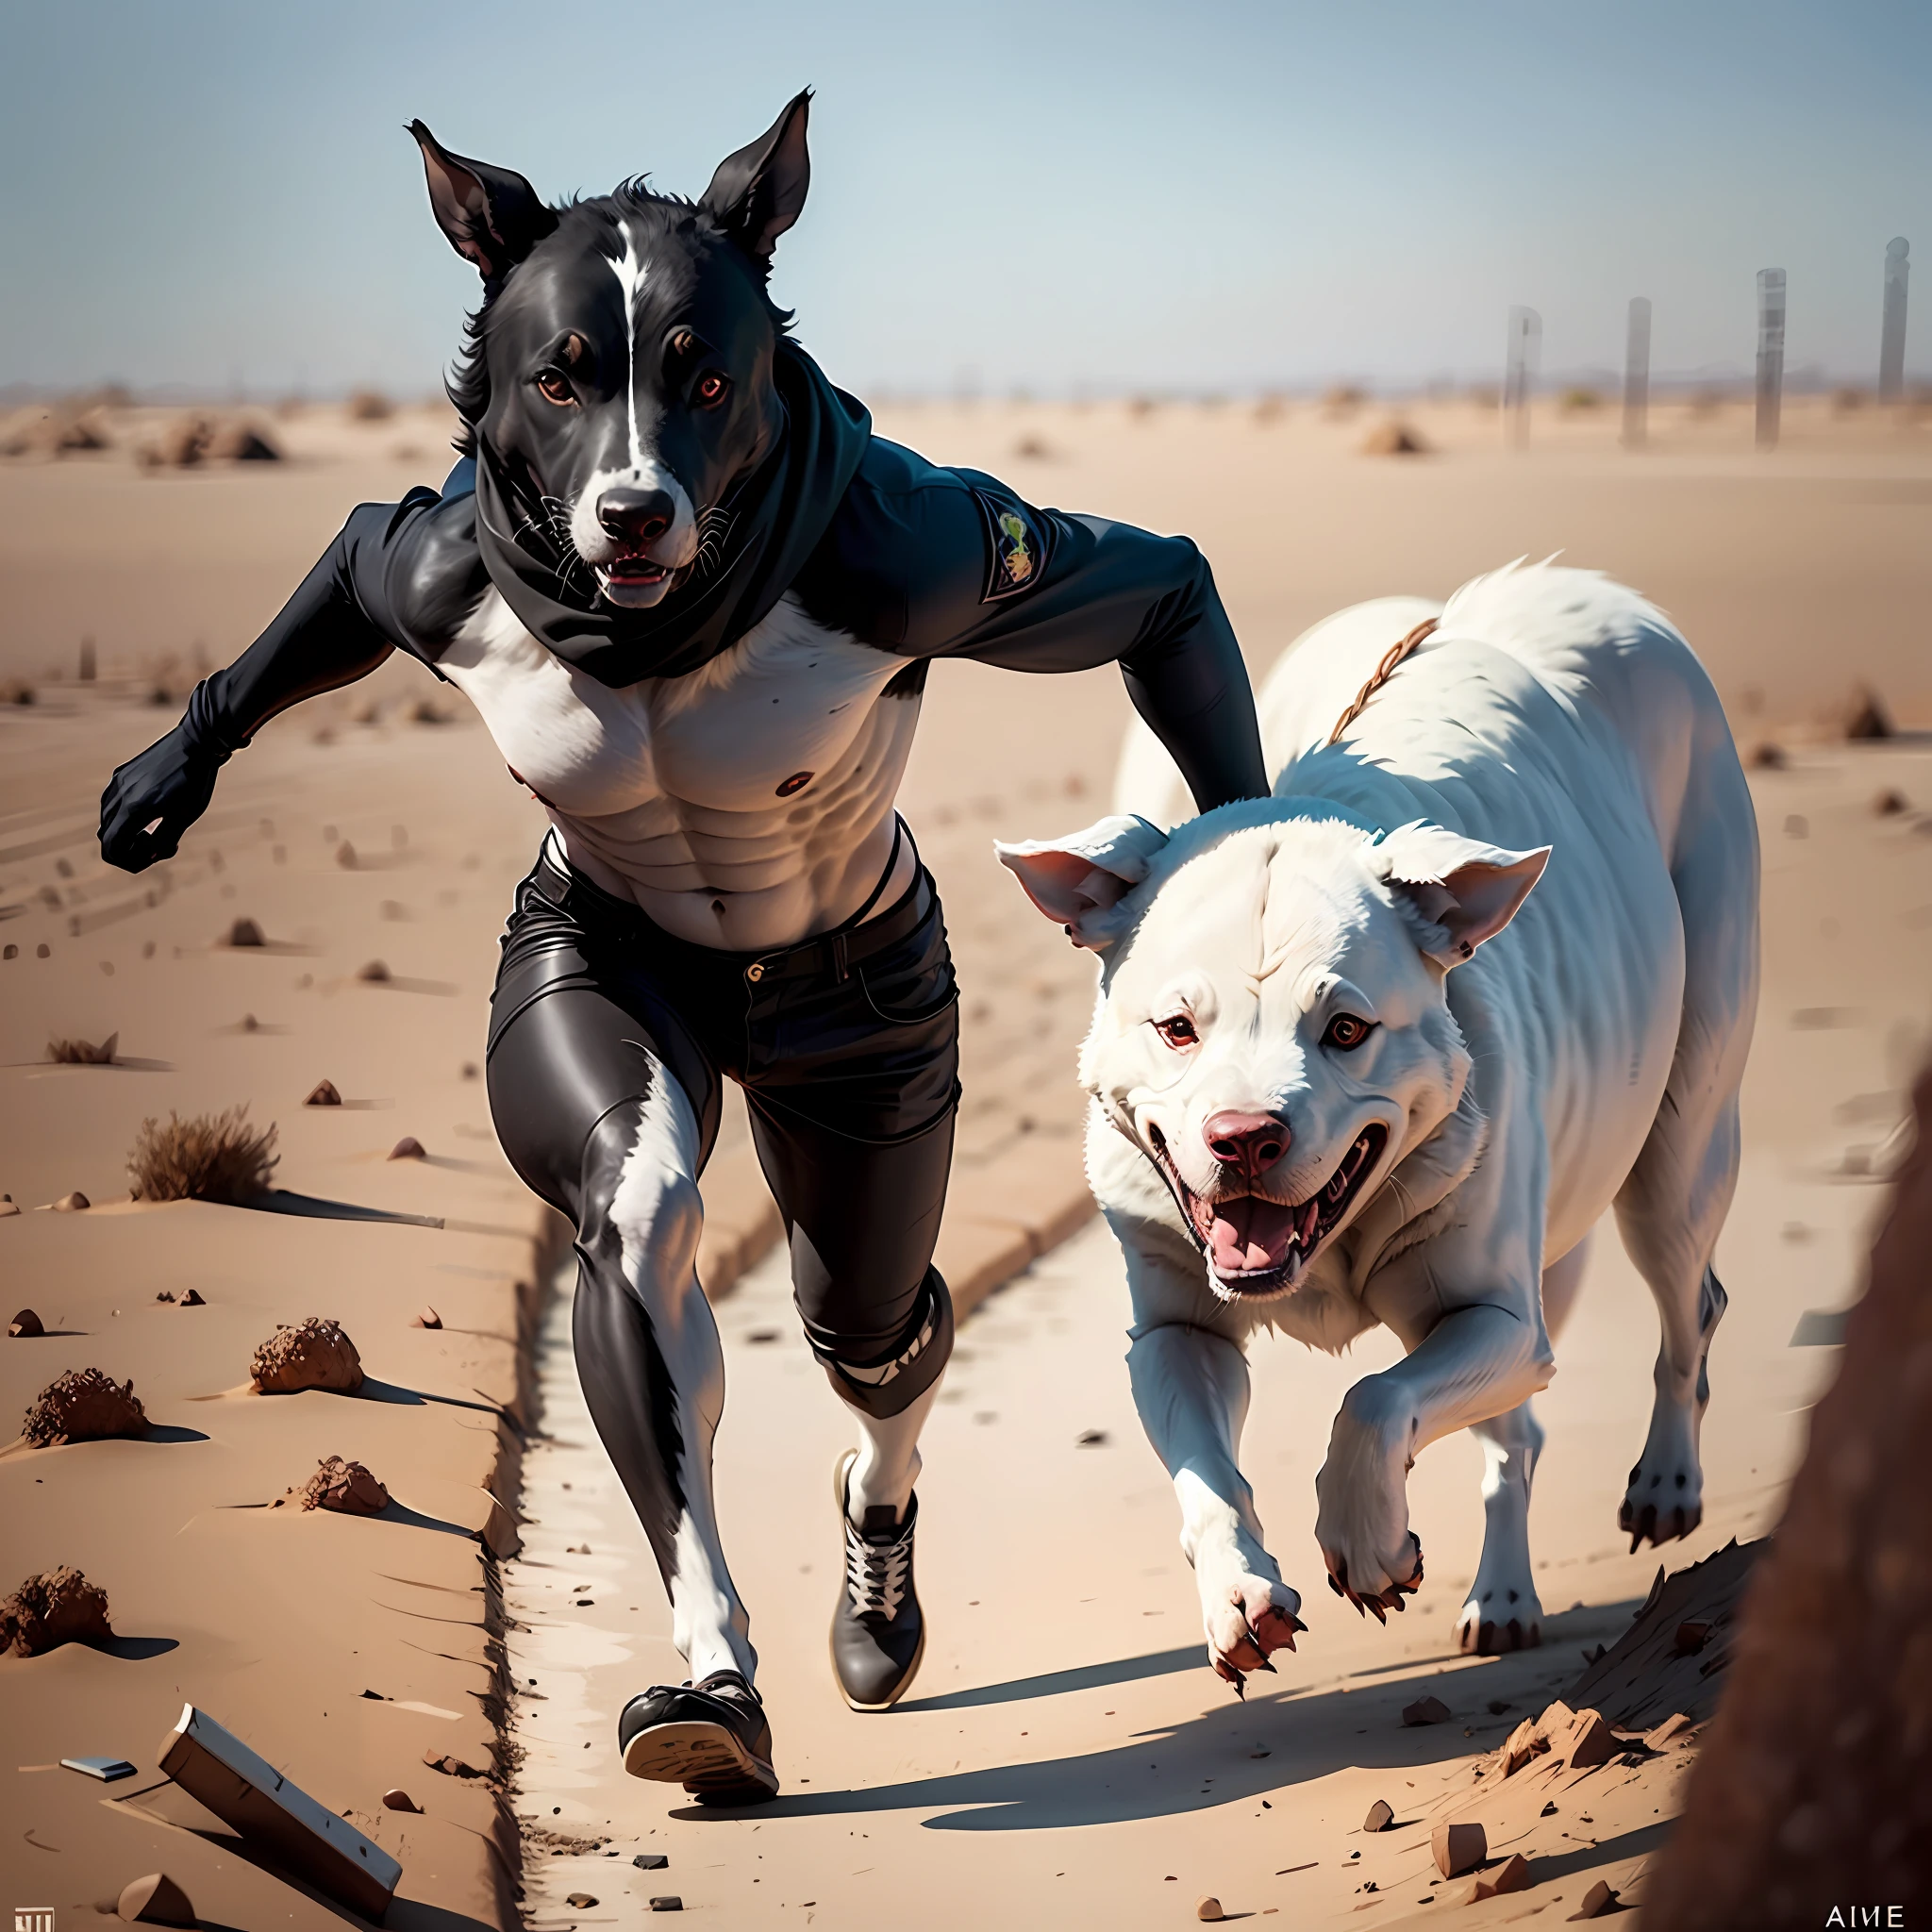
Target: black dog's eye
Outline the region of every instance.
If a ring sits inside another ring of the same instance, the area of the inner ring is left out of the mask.
[[[559,406],[572,406],[575,400],[568,376],[561,371],[553,367],[547,367],[538,373],[535,381],[536,387],[548,402]]]
[[[708,370],[699,375],[693,387],[694,399],[700,408],[714,408],[724,401],[729,388],[729,380],[723,373],[716,370]]]
[[[1154,1022],[1155,1029],[1172,1048],[1182,1049],[1198,1043],[1199,1036],[1192,1019],[1185,1014],[1176,1014]]]
[[[1323,1044],[1343,1051],[1353,1051],[1363,1043],[1374,1030],[1374,1024],[1352,1014],[1341,1013],[1332,1019],[1323,1038]]]

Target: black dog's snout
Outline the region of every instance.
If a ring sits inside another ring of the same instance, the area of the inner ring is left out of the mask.
[[[632,547],[641,548],[658,540],[670,529],[675,516],[675,503],[667,491],[617,486],[605,491],[598,500],[597,514],[599,524],[609,536]]]

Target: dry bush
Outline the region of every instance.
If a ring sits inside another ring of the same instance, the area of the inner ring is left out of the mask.
[[[117,1031],[97,1045],[81,1039],[51,1039],[47,1044],[47,1057],[50,1061],[62,1064],[112,1065],[119,1039]]]
[[[1585,386],[1574,386],[1565,390],[1560,395],[1558,407],[1561,412],[1567,414],[1587,413],[1602,408],[1603,397],[1597,390]]]
[[[234,461],[276,461],[281,459],[282,452],[264,425],[244,418],[229,418],[216,426],[210,436],[207,454],[213,459]]]
[[[149,1426],[143,1405],[134,1393],[131,1378],[121,1385],[96,1368],[67,1372],[44,1389],[26,1411],[22,1432],[27,1441],[38,1446],[124,1438],[139,1438]]]
[[[133,1199],[155,1201],[192,1199],[233,1203],[244,1201],[266,1191],[277,1161],[275,1124],[258,1131],[247,1124],[245,1105],[184,1121],[172,1111],[165,1126],[152,1117],[143,1122],[127,1163]]]
[[[108,1596],[78,1570],[64,1564],[52,1571],[27,1576],[0,1605],[0,1655],[37,1656],[66,1642],[107,1640],[112,1638]]]
[[[346,400],[345,412],[352,422],[369,423],[386,421],[394,413],[393,405],[385,394],[373,389],[360,389],[352,392]]]

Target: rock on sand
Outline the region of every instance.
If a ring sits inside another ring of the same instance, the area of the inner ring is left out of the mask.
[[[95,1367],[67,1372],[47,1386],[27,1410],[22,1430],[29,1442],[43,1447],[61,1443],[140,1437],[148,1427],[144,1407],[133,1392],[132,1379],[120,1385]]]
[[[378,1514],[388,1507],[391,1499],[385,1487],[362,1463],[333,1456],[323,1459],[297,1494],[303,1510],[321,1508],[340,1513],[369,1516]]]
[[[8,1652],[23,1657],[38,1656],[69,1641],[111,1638],[108,1596],[77,1569],[62,1565],[51,1572],[29,1575],[0,1605],[0,1656]]]
[[[294,1326],[283,1324],[255,1351],[251,1366],[252,1386],[258,1393],[293,1392],[316,1389],[353,1393],[363,1381],[358,1354],[352,1341],[334,1320],[311,1316]]]

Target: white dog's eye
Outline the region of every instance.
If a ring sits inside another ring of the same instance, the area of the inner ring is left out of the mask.
[[[1366,1041],[1374,1029],[1374,1024],[1352,1014],[1342,1013],[1332,1018],[1323,1038],[1322,1044],[1344,1051],[1353,1051]]]
[[[1172,1048],[1182,1050],[1198,1043],[1199,1036],[1194,1024],[1191,1017],[1183,1013],[1174,1015],[1153,1022],[1155,1029]]]

